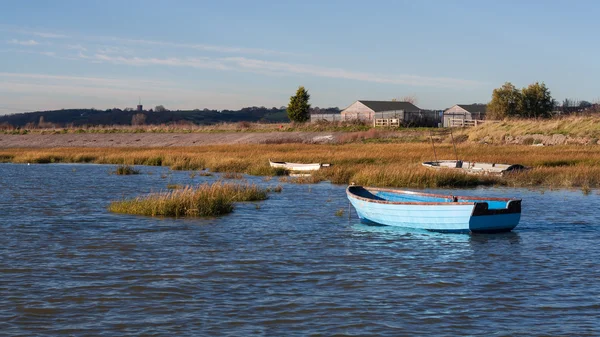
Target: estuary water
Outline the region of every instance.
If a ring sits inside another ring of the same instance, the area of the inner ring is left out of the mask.
[[[455,195],[523,197],[523,212],[520,224],[513,233],[488,235],[444,234],[360,224],[353,211],[349,213],[344,187],[327,183],[304,185],[266,181],[261,177],[245,177],[248,181],[265,186],[282,185],[284,190],[259,203],[238,203],[233,214],[211,219],[165,219],[113,214],[106,209],[110,201],[166,189],[167,184],[199,184],[219,177],[191,177],[189,172],[173,172],[161,167],[140,167],[141,175],[121,176],[108,174],[115,166],[99,165],[32,165],[0,164],[0,335],[15,336],[457,336],[600,336],[600,197],[595,190],[586,196],[580,191],[560,191],[493,188],[451,191]]]

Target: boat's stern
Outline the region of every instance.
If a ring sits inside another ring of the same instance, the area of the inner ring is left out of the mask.
[[[521,212],[521,200],[517,199],[506,201],[506,206],[503,208],[490,208],[489,203],[487,202],[476,202],[469,222],[469,229],[475,233],[490,233],[509,232],[517,226],[520,220]],[[493,204],[497,204],[496,200]]]

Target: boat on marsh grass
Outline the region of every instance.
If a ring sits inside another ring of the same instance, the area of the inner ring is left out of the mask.
[[[427,161],[422,163],[423,166],[435,169],[448,169],[469,174],[496,175],[503,175],[507,173],[525,170],[529,168],[519,164],[513,164],[491,163],[467,161],[459,160],[454,137],[451,129],[446,133],[449,133],[451,138],[456,160],[438,160],[433,137],[433,134],[430,130],[430,137],[433,151],[434,159],[433,161]]]
[[[309,164],[304,163],[282,162],[274,162],[269,159],[270,166],[274,168],[282,168],[291,171],[313,171],[318,170],[322,167],[329,167],[331,164],[313,163],[307,163]]]
[[[529,168],[519,164],[505,164],[495,163],[473,162],[458,160],[440,160],[438,161],[431,161],[422,163],[423,166],[436,169],[449,169],[459,171],[470,174],[497,175],[503,175],[507,173],[521,171]]]
[[[347,196],[362,221],[367,223],[429,230],[430,231],[460,233],[492,233],[509,232],[518,225],[521,213],[521,199],[503,198],[488,198],[434,194],[383,188],[366,187],[350,185],[347,189]]]

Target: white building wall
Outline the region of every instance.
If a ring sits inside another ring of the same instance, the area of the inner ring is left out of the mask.
[[[450,125],[450,120],[452,119],[456,119],[471,120],[472,118],[470,113],[466,110],[457,105],[454,106],[444,111],[443,118],[443,126],[445,127],[449,127]]]
[[[345,120],[359,119],[362,120],[372,120],[374,112],[370,108],[358,101],[357,101],[351,105],[342,111],[341,110],[342,119]]]

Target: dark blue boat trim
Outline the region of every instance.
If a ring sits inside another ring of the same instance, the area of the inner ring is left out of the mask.
[[[507,208],[503,209],[488,209],[488,203],[484,202],[479,202],[475,203],[475,206],[472,213],[472,216],[483,216],[504,214],[508,214],[521,213],[521,200],[509,200],[508,203]]]

